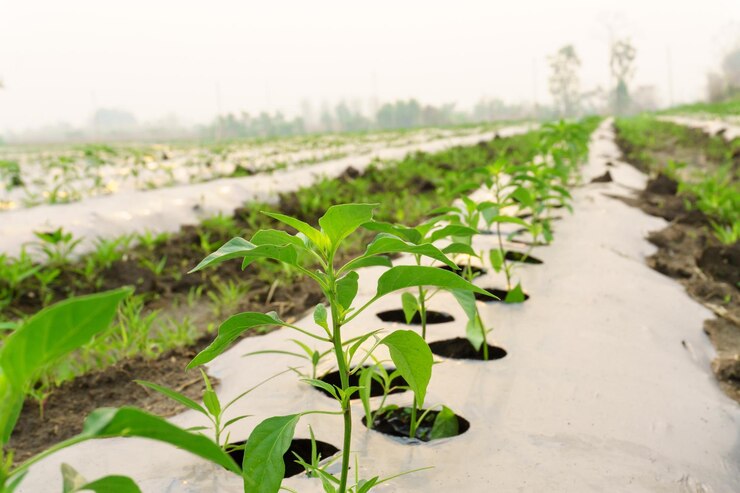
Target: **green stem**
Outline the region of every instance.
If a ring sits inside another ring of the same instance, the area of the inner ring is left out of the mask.
[[[345,391],[349,388],[349,371],[345,357],[341,337],[341,325],[336,300],[336,287],[333,272],[330,273],[332,299],[329,299],[331,308],[333,340],[334,350],[336,355],[342,390]],[[350,453],[352,428],[350,399],[346,399],[341,403],[344,425],[344,433],[342,453],[342,468],[338,493],[346,493],[347,487]]]
[[[426,306],[426,302],[425,298],[426,294],[422,287],[419,285],[419,308],[420,318],[422,330],[422,337],[426,342],[427,315]]]
[[[416,416],[417,412],[416,405],[416,400],[414,399],[412,403],[411,410],[411,420],[410,427],[409,438],[414,438],[416,434],[417,427]]]
[[[476,305],[476,316],[478,320],[481,330],[483,339],[483,343],[482,347],[483,351],[483,360],[486,361],[489,359],[489,354],[487,340],[487,336],[486,329],[481,318]]]

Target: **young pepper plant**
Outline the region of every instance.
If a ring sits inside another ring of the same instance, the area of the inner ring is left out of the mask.
[[[392,359],[407,382],[422,384],[432,372],[425,359],[419,357],[428,347],[421,337],[412,331],[391,334],[379,340],[377,329],[363,334],[350,345],[344,344],[343,327],[385,295],[407,288],[429,286],[488,294],[451,272],[424,266],[392,266],[386,254],[397,253],[419,254],[445,262],[446,255],[431,244],[416,245],[397,236],[381,232],[369,245],[365,252],[341,265],[337,264],[345,240],[373,219],[373,204],[343,204],[330,207],[318,221],[321,230],[287,215],[272,213],[265,214],[296,230],[296,235],[276,230],[260,230],[248,241],[242,238],[232,239],[197,265],[195,271],[232,259],[241,258],[243,269],[255,260],[268,259],[290,265],[317,284],[325,295],[330,311],[321,303],[314,311],[314,321],[323,331],[322,335],[281,320],[275,313],[244,312],[233,316],[220,325],[216,339],[190,362],[189,368],[206,363],[220,354],[244,331],[266,326],[280,326],[289,328],[309,337],[332,345],[340,378],[340,386],[332,386],[319,380],[308,379],[309,383],[327,391],[338,401],[343,422],[342,467],[336,492],[347,493],[352,425],[350,398],[358,389],[349,385],[350,376],[359,370],[379,344],[390,346]],[[243,467],[245,482],[256,492],[273,493],[279,491],[283,470],[282,455],[287,449],[301,414],[268,418],[258,425],[249,437],[245,450]],[[359,306],[353,306],[358,290],[358,269],[369,266],[391,267],[378,278],[375,296]],[[356,362],[360,345],[372,338],[376,339],[372,347]]]
[[[467,238],[477,233],[477,230],[458,224],[445,224],[438,228],[440,222],[450,219],[444,215],[438,215],[412,228],[402,225],[376,221],[364,225],[366,229],[377,231],[402,239],[407,242],[417,246],[430,245],[441,240],[447,240],[451,242],[441,250],[446,255],[454,255],[459,254],[476,255],[469,244],[465,242],[455,241],[455,238]],[[420,320],[422,338],[426,340],[427,322],[427,304],[431,299],[441,288],[431,290],[424,286],[418,286],[416,296],[410,292],[402,292],[402,305],[406,322],[409,323],[418,312]],[[445,256],[441,258],[435,255],[434,259],[442,262],[452,269],[457,270],[460,268]],[[414,253],[415,264],[421,266],[424,255],[420,253]]]

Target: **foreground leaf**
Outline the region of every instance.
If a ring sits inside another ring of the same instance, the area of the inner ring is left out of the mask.
[[[451,409],[443,405],[442,409],[435,418],[430,435],[432,440],[450,437],[458,435],[459,431],[459,422],[457,417]]]
[[[397,330],[382,339],[380,343],[386,345],[389,349],[391,358],[400,374],[406,381],[414,393],[417,407],[423,407],[427,387],[431,378],[433,359],[433,355],[427,343],[415,332],[411,330]]]
[[[490,296],[492,295],[484,290],[468,282],[455,273],[434,267],[418,266],[397,266],[390,269],[379,277],[376,298],[383,296],[394,291],[410,287],[423,286],[434,286],[450,290],[456,289],[471,291]]]
[[[255,427],[248,439],[244,452],[244,457],[242,466],[245,490],[251,493],[278,493],[285,473],[285,467],[283,456],[290,446],[300,415],[292,415],[272,417],[265,420]]]
[[[342,240],[351,234],[365,223],[371,221],[373,216],[373,210],[378,204],[342,204],[329,207],[324,215],[318,221],[323,231],[329,238],[332,246],[336,248]]]
[[[232,316],[219,326],[217,338],[207,347],[198,354],[187,366],[188,369],[207,363],[225,351],[231,344],[235,340],[245,331],[255,328],[276,325],[283,326],[286,324],[280,320],[275,312],[271,312],[267,314],[256,312],[245,312]]]

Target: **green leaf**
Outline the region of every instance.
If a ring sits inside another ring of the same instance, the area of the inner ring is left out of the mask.
[[[488,292],[468,282],[455,273],[434,267],[418,266],[397,266],[390,269],[380,276],[377,287],[376,298],[378,298],[394,291],[410,287],[419,286],[434,286],[450,290],[457,289],[473,291],[482,294],[492,296]]]
[[[323,250],[328,246],[328,239],[321,232],[304,222],[286,215],[277,213],[263,212],[265,215],[284,223],[302,233],[316,246]]]
[[[534,204],[534,200],[532,196],[529,191],[525,188],[520,186],[515,189],[510,195],[512,198],[521,204],[526,207],[532,206]]]
[[[336,399],[340,401],[337,391],[336,387],[322,380],[318,379],[308,378],[301,379],[301,380],[319,389],[323,389]]]
[[[261,422],[252,432],[249,437],[244,452],[243,467],[243,475],[245,483],[245,491],[252,493],[277,493],[280,489],[285,471],[283,456],[290,446],[300,415],[294,413],[293,415],[272,417]]]
[[[490,223],[507,223],[516,224],[525,227],[529,227],[528,223],[521,219],[516,217],[510,216],[499,215],[492,218]]]
[[[485,340],[484,333],[481,320],[473,293],[469,291],[455,290],[452,293],[465,313],[468,320],[466,326],[466,337],[475,349],[479,350]]]
[[[91,340],[91,338],[109,327],[115,315],[119,302],[133,292],[129,287],[102,293],[67,299],[42,310],[28,320],[18,329],[6,338],[0,354],[0,366],[8,383],[18,391],[24,392],[39,370]]]
[[[326,307],[322,304],[319,304],[315,307],[313,316],[315,323],[326,330],[328,330],[328,316]]]
[[[130,477],[114,475],[108,476],[89,482],[77,471],[66,463],[62,463],[61,467],[63,479],[63,493],[73,493],[87,491],[92,491],[96,493],[141,493],[141,491],[133,480]]]
[[[356,271],[352,271],[336,282],[337,300],[339,304],[345,311],[349,309],[358,291],[358,282],[359,276]]]
[[[472,228],[462,225],[452,224],[431,232],[430,241],[434,242],[440,239],[454,237],[469,237],[477,235],[478,231]]]
[[[284,231],[271,229],[267,229],[263,230],[259,230],[252,236],[251,241],[254,245],[287,245],[289,244],[301,249],[305,249],[306,245],[302,239],[288,233]]]
[[[436,247],[428,243],[417,245],[403,240],[397,237],[389,235],[385,233],[380,233],[368,247],[364,255],[366,256],[393,253],[407,253],[425,256],[442,262],[451,267],[456,268],[455,264],[441,251]]]
[[[504,264],[505,257],[503,252],[499,249],[493,249],[489,251],[489,258],[493,268],[496,272],[500,272]]]
[[[417,407],[422,408],[425,398],[427,387],[431,378],[433,359],[432,353],[426,342],[415,332],[411,330],[396,330],[381,340],[381,344],[387,345],[391,358],[400,374],[407,382],[410,388],[414,393]]]
[[[363,368],[360,372],[359,383],[360,388],[359,393],[365,414],[366,420],[366,426],[371,430],[373,426],[372,412],[370,400],[371,398],[371,389],[373,373],[375,372],[375,367],[373,366]]]
[[[103,408],[93,411],[84,422],[82,433],[78,437],[85,439],[116,437],[135,437],[152,439],[173,445],[219,465],[239,475],[240,469],[232,458],[210,439],[202,435],[188,432],[170,423],[166,420],[136,408],[123,407],[121,408]]]
[[[448,254],[458,254],[467,255],[473,257],[478,257],[478,255],[474,249],[469,245],[464,243],[458,242],[453,242],[442,249],[443,253]]]
[[[244,332],[254,328],[275,325],[283,326],[286,324],[278,318],[276,312],[271,312],[267,314],[256,312],[244,312],[233,316],[228,319],[219,327],[217,337],[208,347],[203,350],[188,364],[187,369],[188,369],[207,363],[225,351],[230,345],[235,340]]]
[[[324,233],[329,237],[331,244],[335,249],[341,242],[344,239],[365,223],[371,221],[373,216],[373,210],[378,204],[343,204],[330,207],[322,217],[318,221]]]
[[[206,410],[201,405],[182,394],[175,391],[152,382],[140,380],[133,380],[138,384],[156,391],[191,409],[199,412],[207,416]]]
[[[459,431],[459,422],[454,412],[444,405],[435,418],[430,435],[432,440],[450,437],[458,435]]]
[[[404,292],[401,297],[403,310],[407,324],[410,324],[415,314],[420,310],[420,306],[418,301],[416,297],[410,293]]]
[[[389,257],[380,255],[370,256],[364,256],[364,255],[350,261],[339,270],[339,273],[351,271],[366,267],[378,266],[387,267],[392,267],[392,263]]]
[[[405,240],[418,245],[422,239],[420,232],[415,228],[410,228],[402,225],[398,225],[379,221],[372,221],[362,225],[363,228],[374,231],[382,232],[397,236]]]
[[[523,291],[520,283],[518,283],[513,289],[509,290],[504,300],[506,304],[507,303],[520,303],[525,301],[525,295]]]

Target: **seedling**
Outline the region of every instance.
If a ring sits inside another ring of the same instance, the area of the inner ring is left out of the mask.
[[[32,244],[45,254],[47,263],[52,266],[62,266],[69,263],[73,252],[81,242],[83,238],[74,238],[73,233],[65,232],[62,227],[55,230],[47,232],[34,232],[34,234],[40,241]]]

